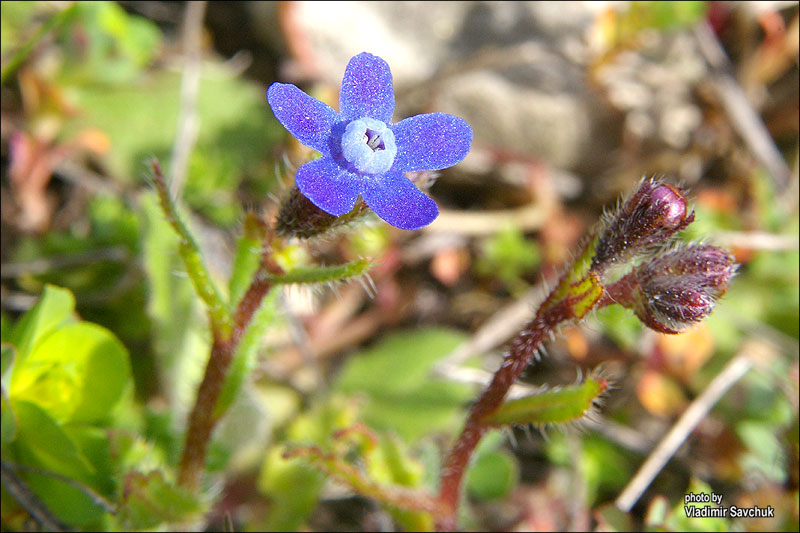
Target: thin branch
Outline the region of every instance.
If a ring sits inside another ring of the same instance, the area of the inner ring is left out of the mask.
[[[792,251],[800,248],[800,238],[796,235],[784,235],[765,232],[751,231],[753,232],[722,232],[715,235],[713,241],[717,244],[727,247],[736,247],[750,250],[769,251]]]
[[[749,356],[742,351],[729,362],[707,387],[705,391],[697,398],[693,402],[658,445],[615,501],[615,505],[623,512],[629,512],[647,488],[690,434],[711,409],[732,386],[752,368],[753,364]]]
[[[69,527],[60,522],[31,490],[23,480],[17,477],[12,467],[4,461],[0,461],[0,476],[3,484],[9,492],[16,500],[41,527],[46,530],[58,532],[63,531],[68,531]]]
[[[201,66],[200,57],[202,26],[206,8],[206,1],[194,1],[186,3],[183,26],[183,46],[185,57],[180,93],[180,112],[175,140],[172,151],[169,172],[171,179],[171,194],[177,197],[182,191],[185,181],[189,158],[196,142],[198,127],[196,104],[199,87]]]
[[[535,204],[519,208],[489,211],[463,211],[440,209],[440,214],[432,224],[422,229],[426,232],[450,232],[465,235],[491,235],[508,226],[512,226],[524,232],[540,229],[550,215],[550,210],[539,204]]]
[[[707,21],[696,26],[694,33],[701,52],[711,68],[713,83],[720,97],[722,104],[734,127],[754,155],[772,176],[777,192],[784,192],[790,184],[791,172],[785,160],[777,148],[764,123],[731,73],[731,65],[723,49]]]

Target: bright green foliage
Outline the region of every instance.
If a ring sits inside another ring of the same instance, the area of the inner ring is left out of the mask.
[[[707,2],[703,1],[670,2],[665,1],[643,1],[630,4],[624,16],[634,29],[644,29],[648,28],[663,29],[677,28],[691,26],[704,16],[707,8]]]
[[[553,390],[548,390],[529,396],[507,401],[495,411],[489,414],[483,419],[484,423],[496,426],[519,425],[526,425],[530,424],[541,426],[578,421],[591,409],[593,404],[607,388],[607,383],[604,379],[589,375],[582,383],[568,386]]]
[[[20,320],[9,336],[12,346],[3,346],[4,388],[3,411],[3,460],[21,466],[16,473],[59,520],[70,527],[82,529],[107,529],[114,523],[116,529],[137,529],[155,527],[164,522],[171,523],[196,519],[206,509],[197,498],[167,483],[160,471],[124,473],[133,468],[161,468],[164,462],[154,456],[153,449],[125,431],[108,432],[116,422],[121,402],[130,398],[131,375],[127,351],[109,331],[97,325],[77,320],[74,316],[74,299],[69,291],[48,285],[38,304]],[[113,519],[105,512],[121,494],[125,497],[117,503],[119,513]],[[18,347],[18,357],[12,361],[13,347]]]
[[[262,493],[269,497],[272,503],[265,530],[276,531],[298,531],[316,505],[319,497],[319,493],[325,481],[325,475],[320,471],[299,458],[284,459],[283,454],[286,450],[284,446],[276,446],[269,451],[266,457],[259,481],[259,488]]]
[[[67,290],[52,286],[46,286],[40,300],[35,307],[25,314],[15,326],[10,335],[9,341],[16,349],[18,356],[18,360],[24,360],[29,354],[36,343],[59,326],[73,320],[72,314],[74,310],[75,300],[71,293]]]
[[[104,419],[122,396],[130,380],[130,370],[127,351],[110,332],[96,325],[83,322],[73,322],[72,316],[74,300],[70,292],[48,285],[39,304],[25,316],[11,334],[12,343],[19,348],[19,356],[15,362],[10,381],[9,394],[11,399],[23,399],[36,403],[47,411],[61,423],[72,422],[96,423]]]
[[[70,291],[47,285],[39,303],[20,320],[8,337],[17,355],[4,374],[3,427],[3,459],[64,477],[83,486],[84,490],[54,477],[26,471],[17,472],[60,520],[77,527],[99,527],[104,513],[87,493],[93,491],[109,495],[114,490],[107,438],[101,427],[110,421],[113,411],[129,390],[131,377],[127,351],[109,331],[97,325],[76,320],[74,316],[74,299]],[[4,347],[4,367],[9,360],[10,347]]]
[[[389,335],[377,345],[361,353],[350,356],[332,388],[337,391],[349,394],[359,393],[365,396],[363,416],[369,426],[378,429],[396,431],[405,441],[412,442],[432,432],[454,433],[457,429],[467,401],[473,396],[472,388],[466,385],[432,379],[431,372],[433,364],[459,345],[466,338],[460,333],[443,329],[429,329],[418,331],[410,331]]]
[[[13,346],[4,344],[0,348],[2,357],[0,361],[1,365],[2,385],[2,394],[0,397],[0,441],[4,445],[15,438],[17,430],[17,425],[16,416],[9,402],[6,391],[7,385],[7,381],[5,378],[6,371],[10,368],[14,361],[16,354]]]
[[[37,343],[32,351],[15,365],[10,388],[11,397],[31,401],[41,406],[61,423],[75,422],[96,423],[105,419],[122,396],[131,378],[127,351],[111,333],[97,325],[80,322],[60,327]]]

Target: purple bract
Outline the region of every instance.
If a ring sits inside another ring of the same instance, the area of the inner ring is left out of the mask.
[[[431,223],[438,215],[437,205],[404,176],[404,172],[441,169],[457,164],[469,151],[473,135],[471,127],[462,119],[445,113],[422,114],[391,124],[394,107],[394,94],[391,73],[387,63],[379,57],[364,52],[352,58],[346,68],[340,92],[339,113],[290,84],[274,83],[267,90],[267,99],[276,117],[293,136],[303,144],[320,152],[322,157],[304,164],[297,171],[296,184],[301,193],[318,207],[331,215],[340,216],[351,210],[360,194],[369,207],[389,224],[407,230],[419,229]]]

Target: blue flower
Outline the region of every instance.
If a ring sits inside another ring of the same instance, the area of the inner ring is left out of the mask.
[[[408,230],[418,229],[431,223],[439,215],[436,203],[422,192],[404,176],[404,172],[442,169],[459,163],[469,151],[473,135],[471,127],[462,119],[448,114],[434,113],[414,116],[391,124],[395,104],[391,72],[386,61],[365,51],[351,59],[345,72],[340,93],[339,113],[290,84],[272,83],[267,92],[267,99],[276,117],[292,135],[303,144],[320,152],[322,157],[304,164],[297,171],[296,184],[301,193],[322,210],[334,216],[343,215],[352,209],[359,195],[375,213],[391,225]]]

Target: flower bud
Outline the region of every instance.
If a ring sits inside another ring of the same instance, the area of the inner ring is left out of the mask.
[[[707,245],[694,245],[679,248],[654,258],[636,268],[630,276],[633,280],[631,297],[621,298],[623,305],[633,308],[640,320],[652,329],[665,333],[677,333],[694,323],[704,320],[712,311],[715,301],[727,291],[728,283],[736,269],[731,255],[723,249]]]
[[[606,226],[598,241],[592,263],[592,270],[601,272],[610,264],[623,262],[652,245],[662,242],[687,226],[694,220],[694,211],[689,212],[687,200],[679,188],[650,179],[643,181],[636,193],[615,212],[607,218]]]
[[[293,187],[286,196],[281,204],[276,223],[277,234],[283,237],[293,237],[303,239],[307,239],[320,236],[336,228],[344,225],[367,213],[369,209],[362,200],[356,201],[355,206],[350,212],[338,217],[329,214],[319,208],[301,194],[297,187]]]

